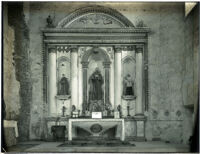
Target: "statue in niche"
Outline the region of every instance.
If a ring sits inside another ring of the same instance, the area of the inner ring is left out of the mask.
[[[103,102],[103,89],[102,91],[103,78],[99,69],[100,68],[96,68],[94,73],[90,76],[89,81],[90,88],[89,91],[89,102],[88,107],[89,111],[94,112],[104,111],[103,110],[104,107]]]
[[[64,76],[66,75],[62,74],[62,77],[59,83],[59,89],[58,94],[61,95],[69,95],[69,84],[68,79]]]
[[[89,81],[90,88],[89,93],[89,100],[102,100],[103,96],[102,86],[103,82],[103,78],[99,69],[100,68],[96,68],[94,73],[90,76]]]
[[[126,96],[134,96],[134,81],[132,79],[130,74],[128,74],[124,77],[123,84],[123,95]]]

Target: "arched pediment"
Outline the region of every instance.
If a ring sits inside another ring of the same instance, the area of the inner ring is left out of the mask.
[[[77,10],[69,15],[58,23],[57,28],[117,28],[130,27],[134,27],[134,25],[124,16],[120,13],[113,9],[105,7],[99,6],[90,6],[88,7],[82,8]]]

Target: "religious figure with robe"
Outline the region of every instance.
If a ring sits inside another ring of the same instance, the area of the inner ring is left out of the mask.
[[[103,89],[102,91],[103,78],[99,69],[97,67],[95,71],[90,77],[89,80],[90,89],[89,90],[89,100],[102,100],[103,98]]]
[[[59,89],[58,94],[61,95],[69,95],[69,84],[68,80],[64,75],[63,73],[61,80],[59,82]]]
[[[130,74],[128,74],[124,77],[123,84],[123,95],[126,96],[130,96],[130,95],[134,96],[134,81],[132,79]]]

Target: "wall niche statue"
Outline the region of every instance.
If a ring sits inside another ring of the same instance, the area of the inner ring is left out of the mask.
[[[69,86],[68,77],[67,79],[63,73],[62,76],[62,77],[59,82],[58,95],[69,95]]]
[[[127,97],[128,95],[128,97],[133,96],[131,97],[135,96],[134,83],[134,82],[130,74],[128,74],[124,77],[123,82],[123,97]]]

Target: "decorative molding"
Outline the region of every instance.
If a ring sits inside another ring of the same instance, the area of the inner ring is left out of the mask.
[[[134,25],[124,16],[120,13],[114,9],[101,6],[95,5],[96,6],[91,6],[83,8],[81,8],[75,11],[69,15],[59,22],[57,26],[58,28],[62,28],[66,26],[67,25],[68,25],[81,16],[85,15],[86,14],[97,13],[101,13],[109,15],[114,19],[119,22],[125,27],[134,27]]]
[[[90,14],[85,14],[76,18],[72,21],[63,27],[64,28],[72,28],[70,27],[77,28],[107,28],[105,27],[119,28],[124,27],[124,23],[123,25],[122,23],[111,16],[103,13],[88,13]]]
[[[122,36],[120,40],[118,39],[114,40],[116,39],[106,38],[106,36],[104,40],[102,39],[95,39],[95,40],[92,38],[88,38],[90,37],[83,39],[78,40],[76,39],[62,39],[64,40],[57,39],[59,40],[54,39],[44,40],[45,43],[59,43],[74,44],[82,46],[83,44],[89,46],[87,45],[92,45],[96,43],[96,44],[103,45],[101,44],[106,45],[110,44],[109,45],[109,46],[112,45],[118,44],[119,45],[121,44],[122,45],[126,43],[126,44],[143,43],[147,43],[147,38],[137,38],[130,40],[132,39],[126,38],[125,38]]]
[[[74,45],[70,46],[69,45],[69,50],[72,52],[78,52],[78,46]]]
[[[132,51],[136,48],[135,47],[134,45],[130,45],[126,46],[123,46],[123,50],[128,51]]]
[[[59,100],[67,100],[71,98],[71,95],[56,95],[55,98]]]
[[[136,45],[136,53],[142,53],[143,51],[144,45]]]
[[[123,95],[122,98],[122,99],[127,100],[135,100],[136,98],[136,96],[130,95],[126,95],[128,96]]]
[[[115,53],[121,52],[123,49],[123,47],[118,45],[113,47]]]
[[[49,45],[48,48],[48,52],[51,53],[56,53],[56,46],[54,45]]]
[[[116,45],[118,46],[114,46],[114,50],[115,52],[126,51],[132,51],[136,48],[135,47],[134,45]]]
[[[57,45],[56,47],[58,52],[69,52],[69,46],[63,45]]]
[[[151,30],[147,27],[143,27],[139,28],[104,28],[100,29],[94,28],[86,28],[88,29],[80,28],[75,28],[77,29],[73,28],[68,29],[58,28],[48,28],[42,29],[40,30],[44,33],[149,33],[150,31]]]

